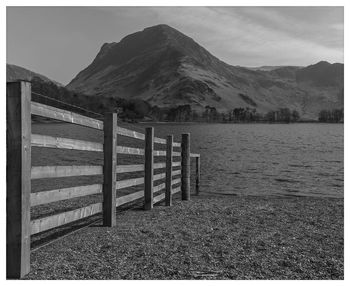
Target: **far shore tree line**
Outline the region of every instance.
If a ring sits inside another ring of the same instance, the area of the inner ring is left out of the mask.
[[[336,123],[344,122],[344,109],[333,109],[331,110],[324,110],[320,111],[319,116],[318,118],[319,122]]]
[[[241,107],[235,108],[226,112],[219,112],[215,107],[207,106],[205,107],[204,111],[200,112],[192,109],[190,105],[181,105],[170,108],[160,108],[156,106],[153,106],[150,114],[155,119],[161,121],[167,121],[184,122],[188,121],[203,122],[216,122],[227,123],[231,122],[236,123],[263,122],[296,122],[300,120],[300,114],[295,110],[291,110],[287,108],[281,108],[275,111],[271,111],[265,114],[258,113],[255,108],[245,107],[246,108]]]
[[[151,106],[148,102],[138,99],[131,99],[131,100],[120,98],[99,96],[95,95],[87,95],[74,92],[49,82],[45,82],[37,77],[32,80],[32,91],[44,95],[44,97],[32,94],[33,100],[60,108],[80,113],[87,116],[98,118],[102,118],[104,113],[109,112],[117,112],[120,119],[124,121],[135,122],[147,120],[160,121],[183,122],[193,121],[194,122],[242,123],[257,122],[279,122],[288,123],[301,121],[298,111],[287,108],[281,108],[277,110],[267,112],[266,114],[259,113],[255,108],[247,107],[238,107],[226,112],[220,112],[214,107],[207,105],[203,111],[193,110],[189,104],[172,107],[165,107]],[[319,114],[319,122],[343,122],[343,109],[335,109],[333,110],[322,110]],[[69,105],[75,105],[87,110],[93,111],[92,113]]]

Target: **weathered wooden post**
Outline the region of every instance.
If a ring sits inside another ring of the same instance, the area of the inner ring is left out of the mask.
[[[117,155],[117,113],[107,113],[104,118],[104,163],[103,172],[104,176],[103,191],[103,222],[104,226],[112,227],[116,225],[116,177]]]
[[[181,169],[182,167],[181,176],[182,174],[181,182],[182,200],[190,200],[190,135],[191,134],[187,133],[186,134],[182,134],[181,153]]]
[[[166,155],[166,183],[165,202],[166,206],[171,206],[172,204],[172,173],[173,153],[173,135],[169,135],[167,136]]]
[[[18,279],[29,273],[30,269],[30,204],[31,182],[31,83],[23,81],[7,83],[6,102],[6,125],[7,165],[6,179],[7,183],[7,193],[6,214],[7,218],[6,227],[6,274],[8,279]]]
[[[147,210],[151,210],[153,207],[153,173],[154,173],[153,169],[153,165],[154,157],[153,159],[154,143],[154,128],[152,127],[148,127],[145,131],[145,168],[144,187],[144,198],[145,196],[144,209]]]
[[[199,195],[199,191],[200,177],[200,157],[199,154],[196,158],[196,195]]]

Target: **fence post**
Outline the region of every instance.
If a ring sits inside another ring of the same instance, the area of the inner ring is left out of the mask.
[[[167,136],[166,155],[166,184],[165,201],[165,205],[167,206],[171,206],[172,204],[172,173],[173,153],[173,135],[169,135]]]
[[[191,134],[187,133],[186,134],[182,134],[181,153],[181,165],[182,169],[181,176],[182,174],[181,182],[182,200],[190,200],[190,135]]]
[[[151,210],[153,207],[153,163],[154,159],[153,155],[154,147],[154,128],[152,127],[148,127],[145,131],[145,163],[144,192],[144,198],[145,196],[144,209],[147,210]]]
[[[199,191],[200,177],[200,156],[199,156],[197,157],[196,158],[196,195],[199,195]]]
[[[29,273],[30,269],[30,204],[31,182],[31,83],[23,81],[7,83],[6,102],[6,128],[7,166],[6,179],[7,183],[6,194],[7,198],[6,209],[6,275],[8,279],[18,279]]]
[[[104,176],[103,191],[103,225],[105,226],[112,227],[116,226],[116,176],[117,154],[117,113],[107,113],[104,117],[104,163],[103,172]]]

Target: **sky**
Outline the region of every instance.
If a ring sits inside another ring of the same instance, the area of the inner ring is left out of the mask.
[[[6,39],[7,63],[19,65],[67,85],[77,74],[91,63],[104,43],[118,42],[127,35],[157,24],[167,24],[192,38],[215,56],[229,64],[252,67],[267,65],[289,65],[306,66],[324,60],[330,62],[344,62],[344,12],[342,7],[292,7],[7,7],[7,35]]]

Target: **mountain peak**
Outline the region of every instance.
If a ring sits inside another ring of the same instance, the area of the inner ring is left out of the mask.
[[[313,82],[319,86],[335,86],[339,85],[343,82],[344,72],[344,65],[337,63],[332,64],[326,61],[321,61],[317,63],[306,67],[297,71],[296,78],[298,82]]]
[[[289,107],[299,111],[302,115],[311,118],[317,116],[318,110],[315,106],[314,98],[319,97],[319,109],[331,106],[339,107],[342,101],[336,101],[343,82],[342,67],[323,62],[307,67],[268,67],[264,70],[255,71],[240,67],[228,65],[211,54],[191,38],[176,29],[164,24],[159,24],[134,33],[127,36],[117,43],[105,43],[93,62],[76,76],[68,86],[69,89],[91,95],[97,95],[130,99],[141,99],[146,101],[151,105],[162,107],[171,107],[179,105],[189,105],[195,110],[201,110],[208,105],[221,111],[241,107],[248,107],[264,113],[268,111],[284,107]],[[327,85],[327,92],[324,92],[323,85]]]
[[[111,68],[119,68],[131,61],[136,63],[138,61],[142,62],[145,58],[151,61],[155,67],[160,59],[167,58],[167,61],[180,64],[183,58],[187,58],[188,60],[213,66],[219,60],[212,55],[192,39],[179,31],[165,24],[161,24],[152,26],[126,36],[119,42],[104,43],[96,57],[90,65],[84,70],[79,73],[77,77],[83,76],[84,80],[89,79],[91,75],[105,71]],[[69,86],[75,80],[73,79]]]
[[[161,46],[170,45],[180,47],[184,45],[193,44],[197,44],[192,39],[184,34],[178,30],[165,24],[161,24],[149,27],[142,30],[129,35],[123,38],[120,42],[121,45],[128,45],[141,44],[141,42],[143,46]]]
[[[319,62],[313,65],[310,66],[321,67],[327,67],[333,65],[326,61],[319,61]]]
[[[332,63],[327,62],[329,61],[319,61],[319,62],[313,65],[310,65],[310,67],[322,67],[324,68],[344,66],[343,65],[342,63],[336,63],[338,62]]]
[[[165,24],[161,24],[153,26],[144,28],[142,31],[138,31],[134,33],[128,35],[123,38],[120,42],[120,44],[127,43],[136,39],[144,39],[150,37],[150,40],[154,39],[155,37],[159,40],[165,40],[172,36],[183,37],[190,38],[185,35],[179,31]]]
[[[149,30],[158,31],[169,31],[174,30],[178,32],[179,32],[179,31],[166,24],[160,24],[156,25],[144,28],[143,31]]]
[[[153,51],[151,50],[162,48],[167,45],[171,42],[175,43],[177,41],[181,38],[191,39],[177,30],[165,24],[158,24],[160,25],[153,26],[146,28],[141,31],[136,32],[126,36],[118,43],[114,42],[110,43],[104,43],[101,48],[93,63],[108,58],[108,60],[113,60],[109,62],[115,65],[120,64],[120,60],[124,61],[143,53],[147,53]],[[121,52],[120,56],[117,55]]]
[[[331,64],[327,61],[321,61],[317,63],[316,64],[316,65],[323,64],[329,65]]]

